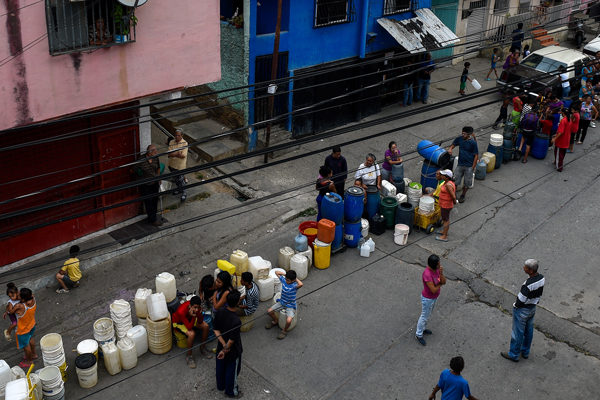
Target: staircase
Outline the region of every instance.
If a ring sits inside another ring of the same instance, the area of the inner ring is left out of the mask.
[[[541,47],[545,47],[555,45],[559,45],[559,43],[555,41],[553,37],[549,35],[547,30],[543,28],[534,26],[534,28],[531,32],[534,41],[538,41]],[[538,24],[533,24],[536,25]]]

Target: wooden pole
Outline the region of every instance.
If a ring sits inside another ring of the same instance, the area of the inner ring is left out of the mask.
[[[278,60],[281,24],[282,0],[278,0],[277,18],[275,35],[274,42],[274,47],[272,60],[271,77],[271,81],[274,81],[277,77]],[[268,100],[268,107],[269,111],[268,116],[269,120],[273,118],[274,110],[274,98],[276,94],[272,93]],[[271,122],[268,122],[266,129],[265,146],[268,148],[270,144]],[[264,153],[264,163],[268,163],[269,153]]]

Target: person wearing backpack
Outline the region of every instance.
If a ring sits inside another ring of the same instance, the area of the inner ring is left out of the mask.
[[[537,114],[531,108],[527,115],[526,113],[520,123],[520,127],[522,135],[521,141],[518,146],[518,150],[520,151],[524,143],[526,144],[526,148],[524,156],[521,162],[523,163],[527,163],[527,159],[531,149],[531,146],[535,137],[535,134],[538,128],[538,124],[539,118]]]

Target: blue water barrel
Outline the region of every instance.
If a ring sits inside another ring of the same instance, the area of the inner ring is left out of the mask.
[[[479,180],[484,180],[486,176],[487,164],[483,161],[479,161],[476,166],[475,173],[475,178]]]
[[[503,138],[506,139],[512,139],[512,134],[513,136],[515,125],[511,122],[513,121],[507,121],[507,122],[504,127],[503,134]]]
[[[396,224],[402,224],[406,225],[410,228],[410,232],[412,232],[414,223],[415,213],[414,207],[411,203],[405,202],[399,204],[396,211]]]
[[[428,140],[423,140],[418,143],[417,149],[419,154],[427,160],[439,166],[446,166],[450,161],[450,154],[445,150],[439,146]]]
[[[359,220],[355,222],[344,221],[344,243],[349,247],[353,248],[357,247],[361,236],[361,221]]]
[[[377,212],[379,208],[380,196],[377,186],[373,185],[369,185],[367,189],[367,202],[366,207],[368,219],[371,219]]]
[[[420,182],[423,188],[432,187],[434,190],[437,186],[436,172],[440,167],[435,164],[425,161],[424,160],[421,173],[421,178]]]
[[[334,239],[331,245],[331,249],[333,250],[337,249],[341,247],[344,235],[343,232],[343,225],[341,224],[336,224],[335,230],[335,234]]]
[[[405,191],[405,183],[403,179],[402,180],[396,181],[393,183],[396,189],[396,192],[397,194],[406,192]]]
[[[501,166],[503,158],[503,148],[499,146],[495,146],[491,144],[489,144],[487,149],[487,153],[488,152],[495,154],[495,169],[497,169]]]
[[[399,163],[401,164],[396,164],[392,165],[392,169],[391,174],[394,181],[394,182],[398,182],[403,181],[404,177],[404,168],[403,163]]]
[[[549,141],[548,136],[544,134],[539,133],[535,135],[532,145],[530,153],[534,158],[539,159],[544,159],[546,156],[548,151]]]
[[[344,219],[348,221],[354,222],[360,219],[363,214],[364,206],[364,191],[361,187],[353,186],[346,190],[345,194],[344,205]]]
[[[512,160],[513,152],[513,143],[511,139],[504,139],[503,144],[503,163],[507,163]]]
[[[342,223],[344,214],[344,202],[342,198],[339,194],[335,193],[327,193],[323,198],[321,206],[321,217],[333,221],[336,225]]]

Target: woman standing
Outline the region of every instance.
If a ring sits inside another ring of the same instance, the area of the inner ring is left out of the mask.
[[[319,170],[319,176],[316,183],[316,188],[319,193],[316,199],[318,209],[317,220],[318,222],[321,218],[321,206],[323,198],[327,193],[332,192],[336,192],[335,184],[331,178],[333,173],[331,169],[327,166],[322,166]]]
[[[591,121],[597,119],[598,115],[598,111],[592,103],[592,99],[590,95],[586,95],[583,100],[584,100],[581,106],[580,113],[579,129],[577,132],[575,140],[577,141],[577,144],[582,144],[587,134],[587,131],[590,125]]]
[[[443,224],[443,228],[440,236],[436,236],[436,240],[447,242],[448,240],[449,221],[450,213],[456,202],[456,188],[455,184],[452,180],[453,175],[451,170],[445,169],[439,172],[441,177],[444,181],[440,188],[438,204],[439,204],[441,211],[441,217]]]
[[[563,163],[564,157],[569,146],[570,137],[571,133],[570,120],[570,112],[565,109],[561,109],[561,118],[556,134],[552,139],[552,143],[555,147],[554,152],[554,163],[558,172],[562,172],[563,168]]]
[[[397,145],[395,141],[391,141],[388,146],[388,150],[385,151],[384,160],[382,167],[381,175],[383,180],[386,180],[393,184],[392,167],[393,165],[400,164],[403,162],[402,158],[398,150]]]

